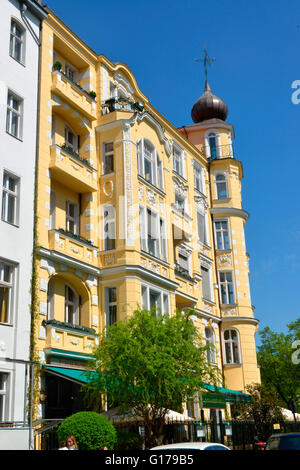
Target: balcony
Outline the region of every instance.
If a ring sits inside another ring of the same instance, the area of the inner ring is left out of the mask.
[[[76,83],[71,80],[62,72],[58,70],[54,70],[52,73],[52,84],[51,91],[81,113],[91,121],[96,120],[97,116],[96,111],[96,103],[94,98],[87,92]]]
[[[194,280],[190,275],[188,270],[180,265],[181,264],[175,263],[174,267],[175,275],[176,276],[180,277],[190,282],[193,282],[194,284]]]
[[[52,145],[50,149],[50,163],[49,168],[51,171],[51,177],[78,193],[93,192],[97,190],[97,171],[87,161],[82,159],[76,154],[72,152],[65,147],[61,147],[57,145]]]
[[[84,238],[73,234],[62,229],[54,229],[49,231],[49,249],[54,250],[72,258],[74,258],[82,262],[95,265],[97,264],[97,248],[91,242]]]
[[[96,331],[92,328],[72,324],[55,320],[45,320],[41,323],[46,329],[46,335],[45,339],[46,341],[45,348],[54,348],[64,349],[70,351],[79,352],[87,354],[91,354],[93,351],[97,343],[97,338]]]
[[[125,98],[111,98],[107,100],[102,104],[103,111],[103,115],[104,114],[110,113],[116,111],[121,111],[134,113],[136,112],[143,111],[144,107],[137,102],[134,102]]]
[[[219,145],[214,147],[210,147],[205,145],[199,148],[200,152],[210,161],[223,158],[234,158],[234,155],[233,148],[232,144],[227,144],[225,145]]]

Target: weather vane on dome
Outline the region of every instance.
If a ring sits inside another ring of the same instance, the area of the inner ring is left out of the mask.
[[[204,67],[206,80],[207,80],[207,76],[208,66],[210,66],[212,61],[213,62],[216,61],[216,58],[210,58],[207,51],[206,46],[203,46],[204,53],[204,57],[203,59],[199,59],[195,58],[194,61],[198,62],[200,61],[203,63]]]

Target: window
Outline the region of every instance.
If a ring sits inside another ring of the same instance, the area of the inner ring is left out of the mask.
[[[215,344],[214,337],[214,333],[212,328],[210,327],[206,327],[205,330],[205,337],[206,345],[209,347],[206,352],[207,354],[207,362],[215,364],[216,362]]]
[[[175,209],[181,213],[182,214],[186,213],[185,212],[186,204],[186,196],[185,196],[181,193],[175,190]]]
[[[216,221],[215,222],[215,229],[216,239],[217,249],[220,250],[225,250],[230,249],[229,239],[228,222],[227,220],[223,220],[219,221],[220,220]]]
[[[3,422],[7,420],[6,415],[6,414],[8,407],[8,402],[7,404],[8,396],[8,382],[9,374],[7,373],[0,372],[0,422]]]
[[[70,286],[66,285],[65,288],[65,322],[77,325],[79,324],[79,297],[77,294]]]
[[[228,198],[227,185],[226,178],[226,174],[224,173],[220,173],[215,176],[216,188],[216,193],[217,199],[224,199]]]
[[[183,177],[185,177],[184,160],[184,154],[182,150],[178,146],[174,145],[173,148],[173,167],[174,171]]]
[[[209,267],[201,265],[202,286],[202,297],[207,300],[212,300],[211,278]]]
[[[48,283],[47,298],[47,320],[50,320],[54,319],[54,280],[55,279],[51,278]]]
[[[219,275],[220,291],[221,299],[221,303],[224,304],[234,304],[234,292],[233,287],[232,272],[228,271],[224,271],[226,272],[220,272]]]
[[[206,217],[205,213],[198,209],[197,212],[197,216],[198,234],[198,238],[199,242],[204,243],[202,244],[207,244],[206,223]]]
[[[13,93],[9,91],[8,93],[7,110],[6,131],[10,134],[19,139],[21,139],[22,135],[22,128],[23,106],[23,100],[17,96]]]
[[[75,134],[70,128],[66,126],[65,129],[65,140],[66,146],[70,148],[73,152],[78,152],[80,145],[80,137]]]
[[[146,139],[141,139],[137,145],[138,167],[138,171],[139,175],[143,177],[147,181],[153,185],[158,187],[159,189],[163,189],[163,167],[162,162],[159,156],[157,151],[151,142]]]
[[[50,229],[55,229],[56,227],[56,192],[55,192],[52,190],[51,189],[50,196]]]
[[[161,259],[166,260],[167,256],[166,231],[165,220],[158,216],[158,214],[150,209],[140,206],[139,212],[140,228],[140,236],[141,250],[145,251],[154,256]]]
[[[9,52],[10,56],[19,62],[22,63],[24,62],[25,50],[25,33],[24,29],[15,21],[13,20],[11,21],[10,40],[10,45]]]
[[[67,200],[66,207],[66,231],[70,232],[77,235],[79,234],[79,209],[78,204],[68,201]]]
[[[8,173],[9,172],[4,171],[3,178],[2,206],[2,211],[1,216],[2,220],[11,224],[17,225],[19,217],[19,192],[20,182],[19,178],[15,177]]]
[[[115,210],[114,206],[110,205],[108,205],[104,207],[104,215],[103,219],[104,223],[104,250],[111,250],[115,249],[116,245],[115,223]]]
[[[111,141],[110,143],[106,143],[104,144],[103,163],[103,174],[108,174],[113,172],[114,170],[114,161],[113,144]]]
[[[189,256],[187,253],[180,251],[178,251],[178,263],[180,267],[181,268],[186,271],[189,272]]]
[[[77,83],[78,72],[77,71],[74,67],[69,64],[66,64],[65,67],[65,74],[72,82]]]
[[[209,133],[207,137],[208,144],[209,150],[209,157],[213,159],[214,159],[218,158],[217,149],[217,137],[215,133]]]
[[[146,310],[150,310],[154,309],[157,313],[168,314],[169,312],[169,295],[165,292],[151,287],[147,285],[142,285],[141,291],[142,303],[142,308]]]
[[[227,364],[239,364],[241,363],[240,358],[240,351],[238,334],[237,330],[233,329],[227,329],[229,330],[225,330],[223,334],[225,351],[225,360]]]
[[[202,193],[204,193],[203,180],[203,170],[199,164],[195,162],[194,163],[194,183],[195,189]]]
[[[14,273],[14,267],[6,262],[0,260],[0,323],[8,324],[12,322],[12,307],[13,295]]]
[[[116,322],[117,320],[117,303],[116,288],[114,287],[109,287],[107,288],[106,289],[106,326],[110,326]]]

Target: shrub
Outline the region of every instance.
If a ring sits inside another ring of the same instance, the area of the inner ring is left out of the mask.
[[[131,432],[126,432],[118,430],[117,433],[117,439],[116,450],[124,450],[128,451],[135,450],[142,450],[143,448],[143,444],[144,440],[142,436],[136,432],[130,431]]]
[[[59,442],[66,440],[68,435],[75,435],[79,450],[99,450],[106,445],[109,450],[113,449],[117,441],[117,433],[115,428],[110,421],[103,416],[95,412],[83,412],[85,411],[76,413],[65,419],[58,429],[57,434]]]
[[[91,92],[88,92],[90,96],[94,99],[96,98],[96,93],[93,91],[89,91]]]

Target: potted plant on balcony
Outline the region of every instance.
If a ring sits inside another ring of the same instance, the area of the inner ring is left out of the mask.
[[[96,98],[96,94],[95,91],[89,91],[88,93],[94,100]]]
[[[53,70],[61,71],[62,65],[63,64],[59,61],[56,61],[53,65]]]

